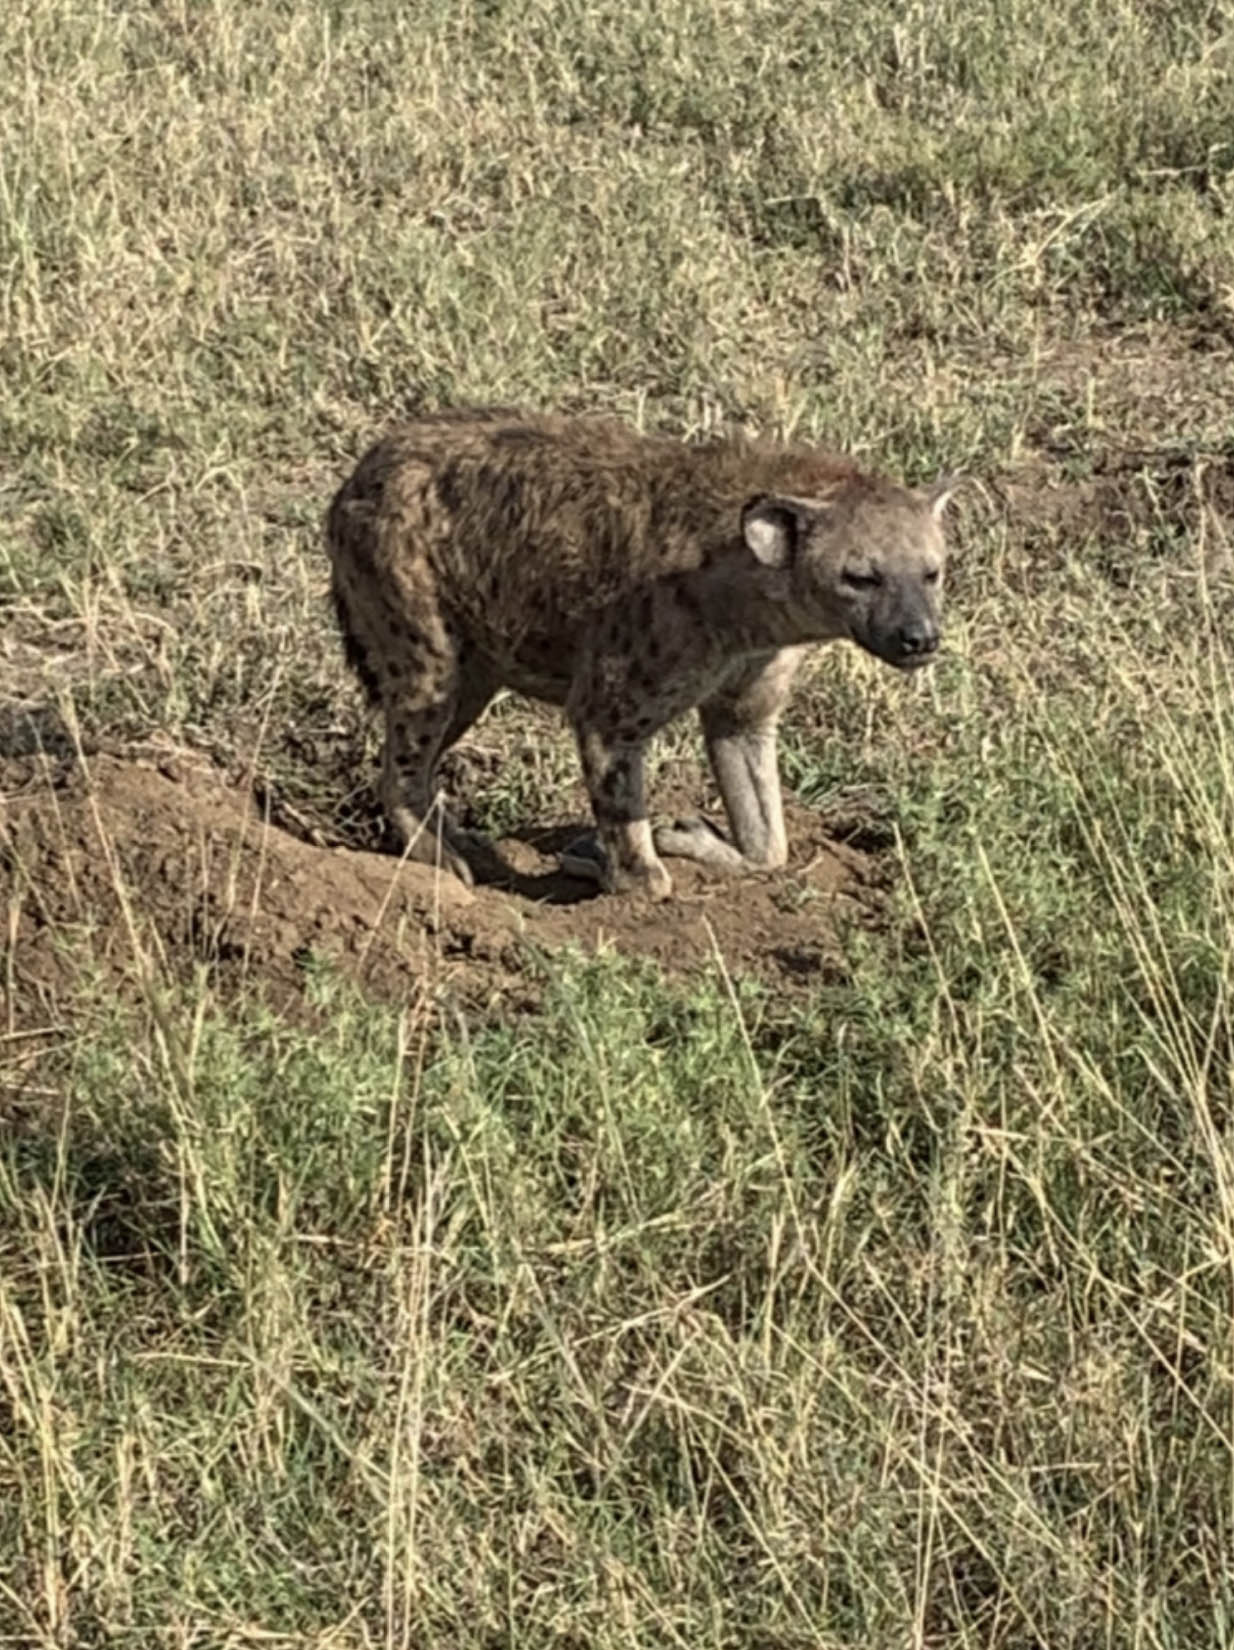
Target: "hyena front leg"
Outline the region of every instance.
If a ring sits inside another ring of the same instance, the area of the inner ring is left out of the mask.
[[[597,829],[598,854],[592,839],[580,839],[560,856],[563,868],[576,874],[593,877],[608,893],[641,892],[656,900],[668,898],[672,891],[671,878],[656,853],[644,797],[644,742],[609,736],[593,726],[575,721],[575,733]]]
[[[656,852],[645,800],[644,757],[647,740],[679,709],[670,692],[658,691],[641,662],[641,651],[630,611],[610,610],[598,616],[588,632],[577,640],[575,674],[564,706],[575,735],[597,830],[596,835],[573,844],[561,855],[562,868],[597,879],[608,892],[642,892],[654,899],[668,898],[673,882]]]
[[[804,650],[792,647],[741,666],[699,709],[709,760],[721,794],[732,837],[731,843],[703,817],[657,829],[654,844],[662,855],[690,858],[712,867],[730,871],[779,868],[786,863],[787,849],[777,757],[777,725]]]

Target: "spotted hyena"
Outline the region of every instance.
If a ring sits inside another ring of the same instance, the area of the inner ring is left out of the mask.
[[[598,830],[596,843],[567,863],[593,872],[607,889],[668,896],[672,883],[659,855],[684,856],[726,868],[781,866],[787,851],[776,758],[776,727],[805,644],[846,637],[903,671],[927,664],[938,647],[944,556],[941,516],[953,482],[915,491],[808,446],[725,439],[695,445],[640,435],[617,422],[489,409],[423,415],[371,447],[334,498],[326,518],[333,595],[348,657],[386,719],[382,799],[390,822],[412,858],[442,863],[469,884],[468,841],[446,821],[430,822],[436,764],[503,686],[563,707],[573,727]],[[652,830],[644,799],[643,756],[650,735],[697,706],[732,840],[702,820]]]

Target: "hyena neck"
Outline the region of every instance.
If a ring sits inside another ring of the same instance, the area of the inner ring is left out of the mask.
[[[691,598],[696,602],[710,633],[732,651],[756,653],[781,647],[831,640],[845,633],[842,627],[817,614],[806,612],[784,588],[787,575],[774,569],[755,569],[721,564],[697,572],[685,581]]]

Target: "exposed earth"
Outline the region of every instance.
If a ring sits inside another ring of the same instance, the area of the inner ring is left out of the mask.
[[[786,872],[718,880],[687,862],[673,862],[676,895],[664,904],[604,896],[558,870],[554,853],[579,825],[542,832],[536,841],[505,839],[496,845],[509,870],[501,881],[469,891],[450,875],[382,853],[312,843],[271,822],[248,787],[187,756],[143,761],[100,752],[88,756],[14,755],[0,761],[0,847],[13,893],[6,991],[10,1024],[51,1014],[89,959],[116,985],[136,985],[144,967],[179,977],[204,964],[221,987],[256,986],[284,1009],[299,999],[314,958],[326,959],[376,993],[398,1001],[424,983],[471,1004],[529,992],[526,947],[552,949],[574,941],[590,951],[608,945],[682,972],[720,955],[728,967],[801,988],[838,966],[837,918],[866,919],[879,905],[880,861],[859,847],[827,839],[818,816],[790,801],[787,809],[793,856]]]

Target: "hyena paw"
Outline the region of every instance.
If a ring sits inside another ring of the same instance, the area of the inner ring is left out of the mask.
[[[667,857],[679,857],[717,868],[735,871],[746,865],[742,855],[706,818],[699,816],[687,821],[676,821],[671,825],[657,827],[654,834],[655,849],[658,853]]]

